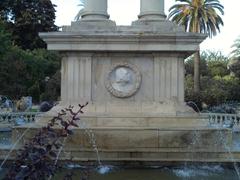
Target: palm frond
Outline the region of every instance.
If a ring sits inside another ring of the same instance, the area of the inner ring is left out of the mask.
[[[185,30],[191,32],[206,33],[210,37],[215,36],[219,31],[220,33],[220,29],[224,24],[221,15],[224,15],[224,7],[220,3],[218,0],[176,0],[176,4],[174,5],[169,9],[170,13],[169,14],[168,19],[180,25],[184,25],[185,26]]]
[[[79,11],[75,17],[74,19],[77,21],[80,20],[83,13],[84,12],[85,0],[80,0],[80,4],[77,6],[80,6],[80,10]]]

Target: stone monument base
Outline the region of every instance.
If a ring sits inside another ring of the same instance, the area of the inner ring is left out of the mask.
[[[230,162],[231,159],[240,160],[240,156],[239,152],[232,153],[232,158],[229,158],[229,149],[231,149],[232,143],[232,133],[231,129],[217,128],[208,127],[208,120],[204,117],[183,117],[178,116],[172,117],[131,117],[88,117],[84,116],[79,124],[80,128],[75,128],[73,136],[68,137],[60,158],[61,160],[86,161],[98,161],[97,152],[101,161],[114,162],[115,164],[130,163],[138,161],[143,163],[152,162],[178,162],[183,161],[206,162]],[[13,139],[17,139],[25,130],[29,128],[28,132],[24,137],[21,144],[35,133],[42,126],[39,122],[22,127],[16,127],[13,132]],[[96,144],[97,150],[95,149]]]
[[[156,103],[127,102],[107,103],[98,104],[96,103],[89,103],[84,109],[84,114],[81,115],[81,120],[86,123],[90,127],[168,127],[199,127],[208,125],[207,117],[200,117],[192,108],[188,106],[184,103],[178,103],[174,101],[169,102],[161,103],[154,102]],[[36,124],[42,125],[46,125],[51,118],[57,115],[58,111],[59,112],[70,105],[74,106],[74,110],[77,111],[78,104],[61,103],[56,106],[52,108],[49,112],[45,113],[37,118]]]

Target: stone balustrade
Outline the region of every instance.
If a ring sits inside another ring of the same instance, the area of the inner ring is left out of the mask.
[[[210,126],[211,125],[216,125],[224,127],[228,127],[239,126],[240,124],[240,114],[233,114],[217,113],[201,113],[201,115],[206,116],[208,116]]]
[[[26,123],[34,122],[36,120],[36,116],[40,114],[40,112],[0,112],[0,125],[8,124],[15,125],[16,125],[17,122],[15,121],[18,119],[20,119]]]

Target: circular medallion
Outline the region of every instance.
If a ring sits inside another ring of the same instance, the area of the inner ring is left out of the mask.
[[[127,63],[120,63],[122,64],[117,64],[113,66],[109,72],[108,71],[107,76],[105,80],[105,85],[108,91],[115,96],[120,98],[129,97],[136,93],[136,92],[139,88],[141,83],[141,76],[140,72],[137,67],[131,64]]]

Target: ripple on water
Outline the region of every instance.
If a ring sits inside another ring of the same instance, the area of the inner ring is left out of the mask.
[[[224,171],[223,167],[219,166],[220,165],[213,166],[209,166],[205,165],[207,166],[198,166],[192,167],[194,166],[179,168],[181,169],[176,169],[172,170],[173,172],[176,176],[186,178],[199,176],[206,177],[212,174],[224,172]]]
[[[114,168],[111,166],[106,165],[102,165],[98,167],[97,170],[98,173],[104,175],[102,174],[106,174],[110,172],[112,172],[110,171]]]

